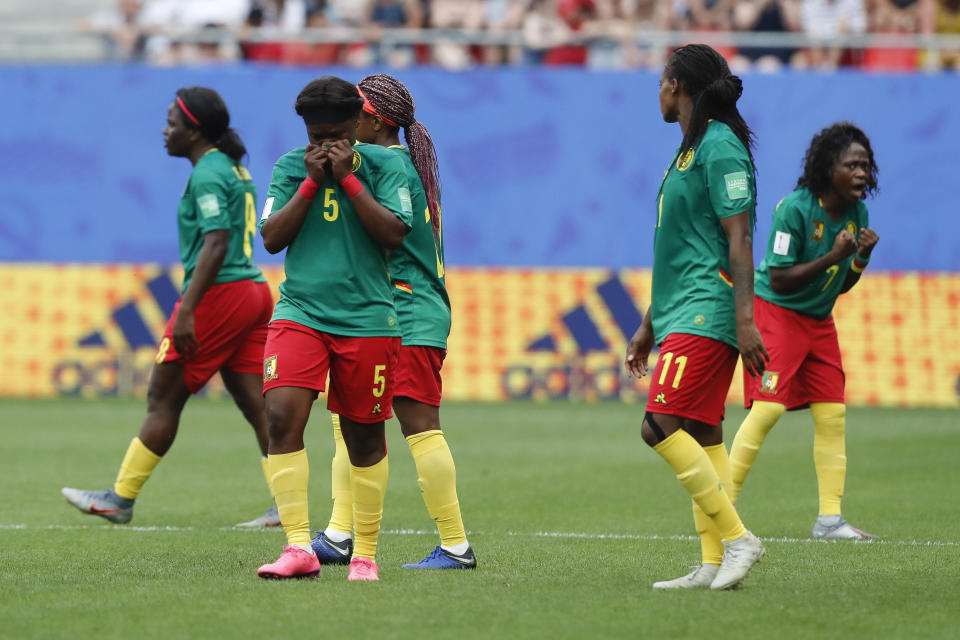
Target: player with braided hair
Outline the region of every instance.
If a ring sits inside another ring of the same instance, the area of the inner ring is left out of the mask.
[[[375,557],[388,474],[383,421],[390,417],[400,333],[388,271],[387,250],[399,248],[414,221],[407,171],[400,155],[386,147],[354,142],[363,101],[352,83],[329,75],[310,82],[298,95],[294,108],[303,119],[309,144],[286,153],[275,165],[261,221],[261,232],[266,249],[273,254],[285,249],[285,278],[269,329],[264,355],[264,390],[270,431],[269,454],[272,488],[288,543],[278,561],[260,567],[257,574],[266,578],[316,577],[321,568],[311,544],[307,495],[309,469],[303,436],[313,402],[330,377],[327,407],[340,416],[341,430],[347,454],[357,543],[350,564],[348,580],[379,580]]]
[[[762,371],[767,355],[753,319],[753,274],[752,235],[756,193],[754,168],[750,151],[752,133],[736,107],[743,87],[719,53],[705,45],[687,45],[671,53],[661,77],[659,99],[663,120],[679,124],[684,137],[663,178],[657,200],[651,305],[628,345],[625,364],[629,375],[642,376],[647,372],[647,358],[655,342],[661,349],[652,378],[641,434],[645,442],[669,464],[693,501],[695,525],[701,539],[702,564],[693,572],[678,579],[654,583],[654,589],[735,588],[764,553],[762,542],[745,528],[722,485],[728,485],[729,463],[722,436],[724,405],[739,353],[747,370]]]
[[[415,119],[415,102],[402,82],[388,75],[378,74],[366,77],[357,85],[364,102],[356,139],[394,149],[404,160],[415,214],[411,228],[402,245],[391,252],[389,263],[402,339],[395,379],[393,407],[414,459],[425,504],[438,529],[442,541],[426,559],[403,567],[421,569],[459,569],[476,567],[476,559],[466,537],[458,501],[454,460],[440,426],[439,413],[442,385],[440,370],[444,360],[451,319],[450,304],[445,287],[444,263],[438,166],[434,145],[426,127]],[[333,416],[336,451],[332,466],[334,504],[329,526],[311,541],[320,562],[334,564],[347,562],[351,553],[352,505],[347,454],[339,425],[339,416]],[[402,127],[407,148],[400,145],[399,131]]]
[[[219,370],[224,384],[256,434],[266,475],[267,426],[259,372],[273,300],[267,283],[252,260],[256,220],[255,188],[249,172],[240,162],[247,152],[237,133],[230,126],[230,115],[219,93],[203,86],[179,89],[167,112],[164,142],[169,156],[188,158],[194,167],[179,202],[177,217],[181,258],[184,270],[183,293],[174,308],[157,351],[148,389],[147,413],[138,435],[129,445],[113,487],[99,492],[64,488],[61,493],[68,502],[86,513],[98,515],[117,524],[131,521],[134,503],[148,478],[174,442],[185,403]],[[247,526],[280,525],[275,507]]]
[[[731,499],[736,500],[766,436],[785,411],[810,407],[814,423],[814,458],[819,490],[819,515],[811,533],[814,538],[860,539],[872,536],[846,523],[840,512],[846,473],[844,375],[832,309],[838,296],[850,290],[858,281],[878,240],[878,234],[869,227],[867,207],[862,200],[877,188],[877,167],[869,139],[861,129],[848,122],[837,122],[816,134],[810,143],[796,190],[784,198],[775,208],[766,255],[757,270],[755,310],[758,326],[771,357],[761,375],[744,374],[745,406],[751,410],[738,431],[729,454],[732,470]]]

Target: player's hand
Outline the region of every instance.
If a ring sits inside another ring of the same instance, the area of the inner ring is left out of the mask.
[[[194,313],[192,310],[180,308],[177,313],[172,329],[173,345],[178,354],[186,358],[192,356],[196,351],[199,345],[195,333],[195,324]]]
[[[836,237],[831,251],[836,257],[838,262],[843,259],[853,254],[857,249],[857,243],[853,234],[849,231],[845,229],[839,232]]]
[[[326,171],[329,164],[329,150],[323,145],[317,145],[312,143],[307,145],[304,154],[304,162],[308,176],[319,183],[323,181],[326,176]]]
[[[331,163],[333,176],[338,182],[350,174],[353,169],[353,165],[354,151],[351,143],[345,139],[341,139],[331,144],[328,151]]]
[[[766,367],[769,357],[760,334],[753,321],[738,323],[737,328],[737,339],[739,349],[745,370],[751,375],[756,377],[761,376]]]
[[[859,249],[858,253],[865,258],[869,258],[879,238],[878,234],[874,230],[867,228],[862,228],[860,232],[859,241]]]
[[[637,330],[629,342],[627,347],[625,361],[625,367],[629,377],[634,377],[639,378],[645,375],[648,371],[648,357],[654,343],[654,337],[652,331],[642,324]]]

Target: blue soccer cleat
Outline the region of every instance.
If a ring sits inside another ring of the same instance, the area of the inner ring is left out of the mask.
[[[324,532],[320,531],[311,541],[311,545],[321,565],[348,565],[351,560],[353,549],[353,542],[351,537],[341,542],[334,542],[325,536]]]
[[[444,549],[438,545],[431,554],[417,563],[401,565],[403,568],[420,569],[475,569],[477,565],[477,561],[472,548],[468,547],[465,553],[461,555],[456,555]]]

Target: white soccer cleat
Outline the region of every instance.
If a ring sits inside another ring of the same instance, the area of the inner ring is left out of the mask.
[[[719,568],[717,565],[709,564],[705,564],[695,568],[694,571],[686,575],[672,580],[655,582],[652,588],[660,590],[687,589],[705,589],[710,587],[718,572]]]
[[[825,516],[821,515],[818,518],[812,530],[812,537],[816,539],[869,539],[875,537],[871,534],[867,533],[852,526],[843,519],[841,515],[833,515]]]
[[[758,563],[765,554],[765,549],[761,541],[748,530],[744,535],[731,541],[725,542],[725,549],[720,567],[715,578],[709,587],[713,590],[723,590],[735,588],[740,584],[754,565]]]
[[[250,521],[236,524],[235,527],[253,528],[272,527],[276,527],[282,524],[279,517],[277,505],[273,505],[261,516]]]

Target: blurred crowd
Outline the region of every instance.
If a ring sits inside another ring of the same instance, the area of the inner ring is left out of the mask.
[[[660,66],[668,50],[642,34],[690,31],[704,32],[736,69],[825,68],[844,66],[891,70],[960,68],[960,51],[947,49],[856,47],[836,46],[837,37],[871,34],[960,34],[960,0],[203,0],[118,0],[114,9],[91,16],[81,27],[106,36],[116,59],[163,64],[178,64],[243,59],[265,63],[304,64],[388,65],[395,67],[426,64],[458,69],[473,66],[515,64],[572,65],[611,69]],[[794,41],[772,40],[761,47],[735,43],[737,32],[802,34],[808,38],[801,47]]]

